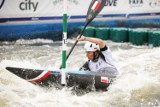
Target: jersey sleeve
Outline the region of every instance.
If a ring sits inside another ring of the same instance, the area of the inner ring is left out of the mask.
[[[108,64],[109,65],[113,67],[115,67],[114,63],[113,62],[111,50],[110,51],[109,47],[105,46],[105,47],[101,49],[101,53],[104,55],[105,59]]]
[[[105,45],[105,47],[104,48],[100,48],[100,51],[105,51],[109,48]]]

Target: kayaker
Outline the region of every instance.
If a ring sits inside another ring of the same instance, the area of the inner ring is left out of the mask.
[[[81,35],[83,36],[78,35],[77,38],[78,41],[86,41],[86,45],[85,43],[84,48],[86,52],[86,57],[88,57],[88,61],[79,69],[82,70],[87,70],[95,72],[100,72],[105,73],[109,75],[117,75],[118,73],[118,71],[113,61],[112,56],[111,50],[109,48],[103,40],[98,38],[88,37]]]

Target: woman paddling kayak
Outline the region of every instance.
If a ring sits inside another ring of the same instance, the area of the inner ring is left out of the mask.
[[[86,41],[86,45],[85,43],[84,48],[86,52],[86,56],[88,59],[88,61],[79,69],[82,70],[87,70],[95,72],[99,72],[104,73],[108,75],[114,75],[114,76],[118,74],[118,71],[113,61],[112,56],[111,50],[109,48],[103,40],[98,38],[88,37],[81,35],[83,36],[78,35],[77,38],[78,41]]]

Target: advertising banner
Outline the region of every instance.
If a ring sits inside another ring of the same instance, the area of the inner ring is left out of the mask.
[[[63,14],[63,0],[0,0],[0,19],[7,18],[19,18],[38,17],[61,17]],[[159,15],[160,13],[160,0],[107,0],[106,4],[103,10],[101,11],[100,16],[105,17],[125,16],[136,15]],[[69,16],[85,16],[87,12],[89,4],[90,4],[91,0],[68,0],[67,7],[67,11]]]

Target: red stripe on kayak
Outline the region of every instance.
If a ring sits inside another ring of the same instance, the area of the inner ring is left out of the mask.
[[[35,79],[28,81],[31,82],[39,82],[47,78],[51,73],[51,71],[47,71],[49,72],[45,72],[47,73],[45,74],[41,77],[34,80]]]

